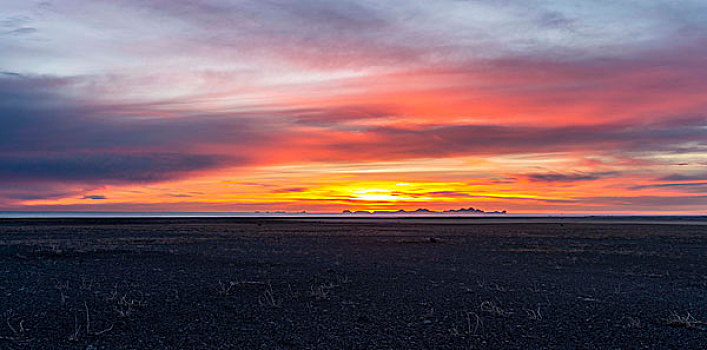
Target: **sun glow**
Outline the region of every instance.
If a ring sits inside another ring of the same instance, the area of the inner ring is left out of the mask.
[[[394,196],[387,194],[358,194],[354,196],[358,199],[369,201],[397,201],[401,199],[400,197]]]
[[[360,189],[356,190],[348,190],[354,198],[363,200],[368,201],[397,201],[403,198],[391,194],[391,191],[387,190],[377,189]]]
[[[389,201],[396,202],[402,200],[416,200],[427,199],[429,198],[424,198],[414,195],[416,192],[408,193],[410,191],[401,189],[399,187],[411,188],[416,186],[408,183],[395,183],[397,184],[387,186],[390,188],[357,188],[348,190],[354,198],[367,201]]]
[[[538,205],[549,207],[548,212],[561,208],[568,214],[570,208],[580,204],[584,211],[594,205],[572,199],[581,196],[604,196],[608,192],[616,193],[623,184],[622,180],[607,176],[589,181],[569,181],[548,187],[532,178],[534,167],[541,163],[550,169],[559,165],[545,161],[542,155],[536,155],[527,160],[496,157],[486,163],[476,162],[472,159],[454,158],[441,165],[446,167],[446,173],[410,171],[410,163],[370,163],[367,167],[362,164],[332,164],[322,167],[303,165],[283,167],[263,167],[251,172],[243,172],[236,168],[181,181],[169,182],[151,186],[127,185],[112,185],[98,188],[91,193],[60,198],[30,199],[22,201],[27,206],[82,205],[89,203],[109,203],[118,210],[133,207],[138,202],[147,211],[153,206],[172,210],[227,211],[274,210],[320,212],[339,212],[343,210],[414,210],[420,208],[443,210],[473,207],[489,211],[504,210],[517,213],[529,206]],[[675,195],[676,186],[647,188],[642,191],[658,196]],[[523,176],[515,175],[503,167],[512,167],[531,175]],[[387,169],[379,172],[360,172],[366,169]],[[575,160],[568,158],[561,164],[574,164]],[[574,168],[582,166],[580,161]]]

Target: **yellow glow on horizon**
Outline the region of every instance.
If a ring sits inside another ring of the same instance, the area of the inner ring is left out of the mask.
[[[348,192],[352,194],[355,199],[359,199],[367,201],[389,201],[396,202],[404,200],[412,201],[419,200],[426,200],[430,198],[413,197],[409,195],[409,193],[396,187],[416,187],[416,185],[407,183],[395,183],[394,185],[380,184],[389,188],[364,188],[348,189]],[[333,191],[343,191],[346,189],[333,187]]]
[[[442,160],[429,160],[432,165],[446,168],[445,173],[419,172],[415,164],[425,164],[427,160],[400,162],[379,162],[318,165],[267,166],[244,171],[238,168],[224,169],[193,178],[147,185],[110,185],[60,198],[23,200],[22,204],[28,206],[76,206],[98,204],[107,204],[119,211],[123,208],[134,208],[138,202],[146,211],[153,207],[165,211],[268,211],[274,210],[320,212],[339,212],[344,209],[370,211],[426,208],[432,210],[445,210],[472,207],[488,211],[507,210],[512,213],[529,212],[562,212],[601,210],[602,205],[583,200],[590,197],[606,198],[609,193],[614,197],[636,195],[626,188],[626,178],[607,177],[591,181],[561,182],[550,184],[535,181],[521,175],[540,171],[553,172],[552,163],[543,163],[541,171],[538,164],[544,160],[542,154],[526,159],[496,156],[493,161],[479,162],[472,158],[453,158]],[[674,187],[642,188],[641,195],[669,197],[679,194]],[[573,167],[579,171],[591,171],[583,167],[584,157],[575,162],[569,158],[563,166]],[[647,180],[638,177],[632,180],[638,184]]]
[[[396,201],[400,199],[399,197],[393,196],[386,194],[357,194],[356,197],[363,200],[370,201]]]

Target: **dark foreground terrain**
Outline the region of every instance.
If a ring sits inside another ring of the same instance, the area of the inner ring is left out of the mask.
[[[627,349],[642,348],[707,349],[707,226],[677,220],[667,225],[629,222],[555,220],[551,222],[521,220],[497,221],[446,219],[361,220],[229,219],[126,219],[18,220],[0,219],[0,349],[351,349],[578,348]]]

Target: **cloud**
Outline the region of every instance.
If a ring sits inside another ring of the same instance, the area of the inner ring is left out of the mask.
[[[49,199],[62,198],[70,196],[74,194],[73,192],[51,192],[43,191],[35,193],[30,193],[27,191],[23,191],[21,192],[7,193],[3,193],[1,197],[4,198],[14,200],[32,200]]]
[[[34,33],[38,30],[37,29],[30,27],[24,27],[20,28],[14,29],[13,30],[2,33],[2,34],[9,35],[21,35]]]
[[[691,174],[673,174],[656,179],[656,181],[702,181],[707,180],[707,173],[693,173]]]
[[[232,179],[261,167],[328,163],[333,168],[355,163],[362,168],[385,162],[386,174],[405,171],[401,163],[420,159],[473,158],[479,163],[451,166],[449,170],[432,169],[439,181],[463,181],[471,166],[483,166],[485,180],[468,185],[505,187],[537,193],[549,183],[578,183],[573,198],[628,177],[622,191],[683,189],[699,194],[700,187],[675,182],[706,180],[694,159],[707,152],[707,105],[706,24],[700,15],[707,9],[702,1],[607,2],[581,7],[558,1],[499,2],[491,1],[406,1],[246,0],[234,2],[173,0],[85,2],[70,0],[46,5],[23,1],[8,1],[0,18],[0,45],[3,49],[0,77],[0,180],[24,188],[0,193],[2,203],[55,198],[80,198],[108,186],[178,181],[211,174]],[[300,178],[261,187],[262,192],[297,192],[312,184]],[[555,165],[521,166],[514,162],[533,153],[557,158]],[[188,189],[170,188],[162,195],[184,199]],[[437,195],[465,200],[470,193],[441,191]],[[684,165],[677,174],[659,165],[667,161]],[[487,199],[540,203],[520,197]],[[576,205],[575,199],[557,199],[558,203]],[[577,159],[590,159],[597,162],[577,164]],[[353,175],[352,181],[366,176],[363,172]],[[579,173],[561,169],[584,169]],[[503,178],[517,173],[517,179]]]
[[[235,3],[172,1],[158,1],[147,4],[155,16],[187,24],[208,44],[219,44],[245,51],[269,47],[269,52],[292,54],[296,52],[307,61],[322,64],[394,63],[390,59],[395,57],[409,61],[422,58],[428,61],[441,60],[446,61],[473,56],[493,56],[515,54],[531,55],[550,51],[615,56],[635,48],[663,42],[679,33],[688,37],[697,36],[705,24],[693,14],[706,9],[696,2],[676,4],[661,1],[642,4],[605,3],[590,7],[568,6],[560,2],[529,1],[521,5],[482,1],[439,1],[434,3],[402,1],[372,2],[345,0],[336,1],[312,0],[300,1],[296,4],[286,1],[242,1]],[[133,2],[136,11],[146,6],[144,2]],[[625,33],[634,33],[631,41],[626,40]],[[623,52],[613,50],[623,46]]]
[[[304,192],[308,190],[307,188],[303,187],[293,187],[289,188],[285,188],[277,189],[270,191],[272,193],[289,193]]]
[[[359,159],[407,158],[445,156],[507,154],[537,152],[581,152],[590,148],[595,153],[618,154],[626,152],[669,151],[680,151],[682,143],[693,142],[704,142],[704,128],[707,123],[702,117],[691,120],[678,122],[673,125],[669,123],[657,123],[638,126],[625,123],[559,127],[552,127],[481,125],[452,125],[434,126],[412,129],[396,127],[374,127],[358,133],[361,137],[342,142],[332,141],[330,148],[338,154],[350,154]]]
[[[394,1],[378,2],[354,0],[324,1],[244,0],[235,2],[213,1],[121,1],[96,0],[88,6],[78,0],[55,3],[50,10],[41,9],[33,2],[11,1],[6,10],[13,26],[27,26],[30,21],[21,21],[11,18],[27,18],[42,21],[41,33],[46,41],[13,43],[20,55],[7,59],[22,71],[48,67],[69,69],[80,73],[141,65],[163,68],[163,61],[182,67],[215,67],[253,62],[273,68],[294,64],[318,70],[349,68],[391,68],[453,63],[477,59],[515,56],[534,57],[620,58],[639,53],[650,48],[677,45],[704,37],[705,21],[694,14],[704,13],[706,7],[698,1],[674,2],[667,1],[598,3],[591,6],[572,6],[560,1],[528,1],[523,3],[483,1]],[[116,28],[107,35],[85,35],[79,43],[73,39],[86,28]],[[55,62],[41,64],[41,58],[21,60],[40,50]],[[88,56],[94,58],[86,66],[73,64]],[[184,55],[196,51],[200,55]]]
[[[11,186],[0,187],[0,202],[4,199],[7,201],[48,200],[63,198],[73,198],[80,197],[90,192],[103,190],[103,187],[99,185],[61,183],[49,181],[4,181],[2,182],[14,185]]]
[[[484,195],[473,192],[457,191],[434,191],[421,194],[419,196],[445,197],[448,198],[491,199],[498,199],[510,202],[518,201],[525,202],[557,203],[577,203],[579,200],[571,199],[558,199],[536,198],[528,197],[506,196]]]
[[[122,182],[137,183],[163,181],[181,176],[188,172],[213,168],[223,164],[223,160],[213,156],[209,156],[169,153],[155,153],[138,155],[130,154],[82,153],[77,154],[65,154],[22,156],[0,156],[0,181],[20,183],[25,182],[40,181],[106,183],[117,183]]]
[[[559,182],[576,182],[597,180],[603,178],[617,174],[614,172],[603,172],[589,173],[576,171],[578,172],[564,173],[553,172],[543,173],[533,173],[521,174],[518,176],[522,176],[533,182],[542,182],[546,183]]]
[[[168,196],[178,198],[188,198],[193,197],[192,195],[188,194],[175,194],[169,193]]]
[[[107,199],[107,197],[102,195],[85,195],[87,196],[83,196],[82,199],[98,200],[102,200]]]
[[[0,82],[0,178],[9,181],[69,181],[146,182],[163,181],[210,169],[258,164],[282,164],[311,161],[366,161],[430,157],[513,154],[531,152],[581,152],[590,148],[596,153],[619,154],[623,152],[682,152],[686,143],[700,144],[704,139],[705,118],[700,117],[646,122],[639,125],[630,122],[569,126],[527,126],[482,124],[394,126],[345,126],[337,116],[343,116],[344,120],[378,118],[387,114],[381,107],[352,106],[299,109],[282,108],[268,111],[214,112],[194,114],[177,111],[175,117],[153,117],[160,105],[109,105],[83,102],[58,93],[86,82],[78,78],[37,77],[7,74]],[[586,174],[529,174],[533,182],[593,180],[611,173],[590,173]]]
[[[13,16],[11,16],[0,19],[0,27],[12,28],[21,27],[30,22],[31,22],[31,18],[27,16],[17,15]]]
[[[674,207],[678,208],[694,206],[702,206],[707,205],[707,196],[701,195],[693,196],[621,196],[611,197],[603,196],[581,197],[575,199],[585,204],[596,204],[628,208],[630,209],[641,210],[645,208],[652,208],[664,210]]]
[[[85,104],[61,95],[57,91],[75,84],[75,80],[62,78],[36,77],[7,74],[0,79],[0,180],[21,182],[34,181],[143,182],[162,181],[175,178],[194,171],[245,164],[245,152],[239,154],[205,153],[197,150],[211,144],[230,144],[235,141],[245,144],[257,144],[257,140],[267,140],[268,136],[261,132],[251,132],[247,121],[213,116],[171,119],[143,117],[139,114],[132,118],[118,117],[120,107]],[[145,109],[142,115],[149,115],[150,109]]]
[[[634,190],[653,189],[657,189],[678,190],[682,192],[701,193],[707,193],[707,182],[700,183],[667,183],[655,184],[641,185],[631,186],[630,189]]]

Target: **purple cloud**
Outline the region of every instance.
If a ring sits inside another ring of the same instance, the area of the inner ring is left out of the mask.
[[[596,180],[617,174],[614,172],[573,172],[567,173],[549,172],[547,173],[529,173],[519,175],[525,177],[531,181],[536,182],[544,182],[548,183],[557,182],[570,182],[589,181]]]

